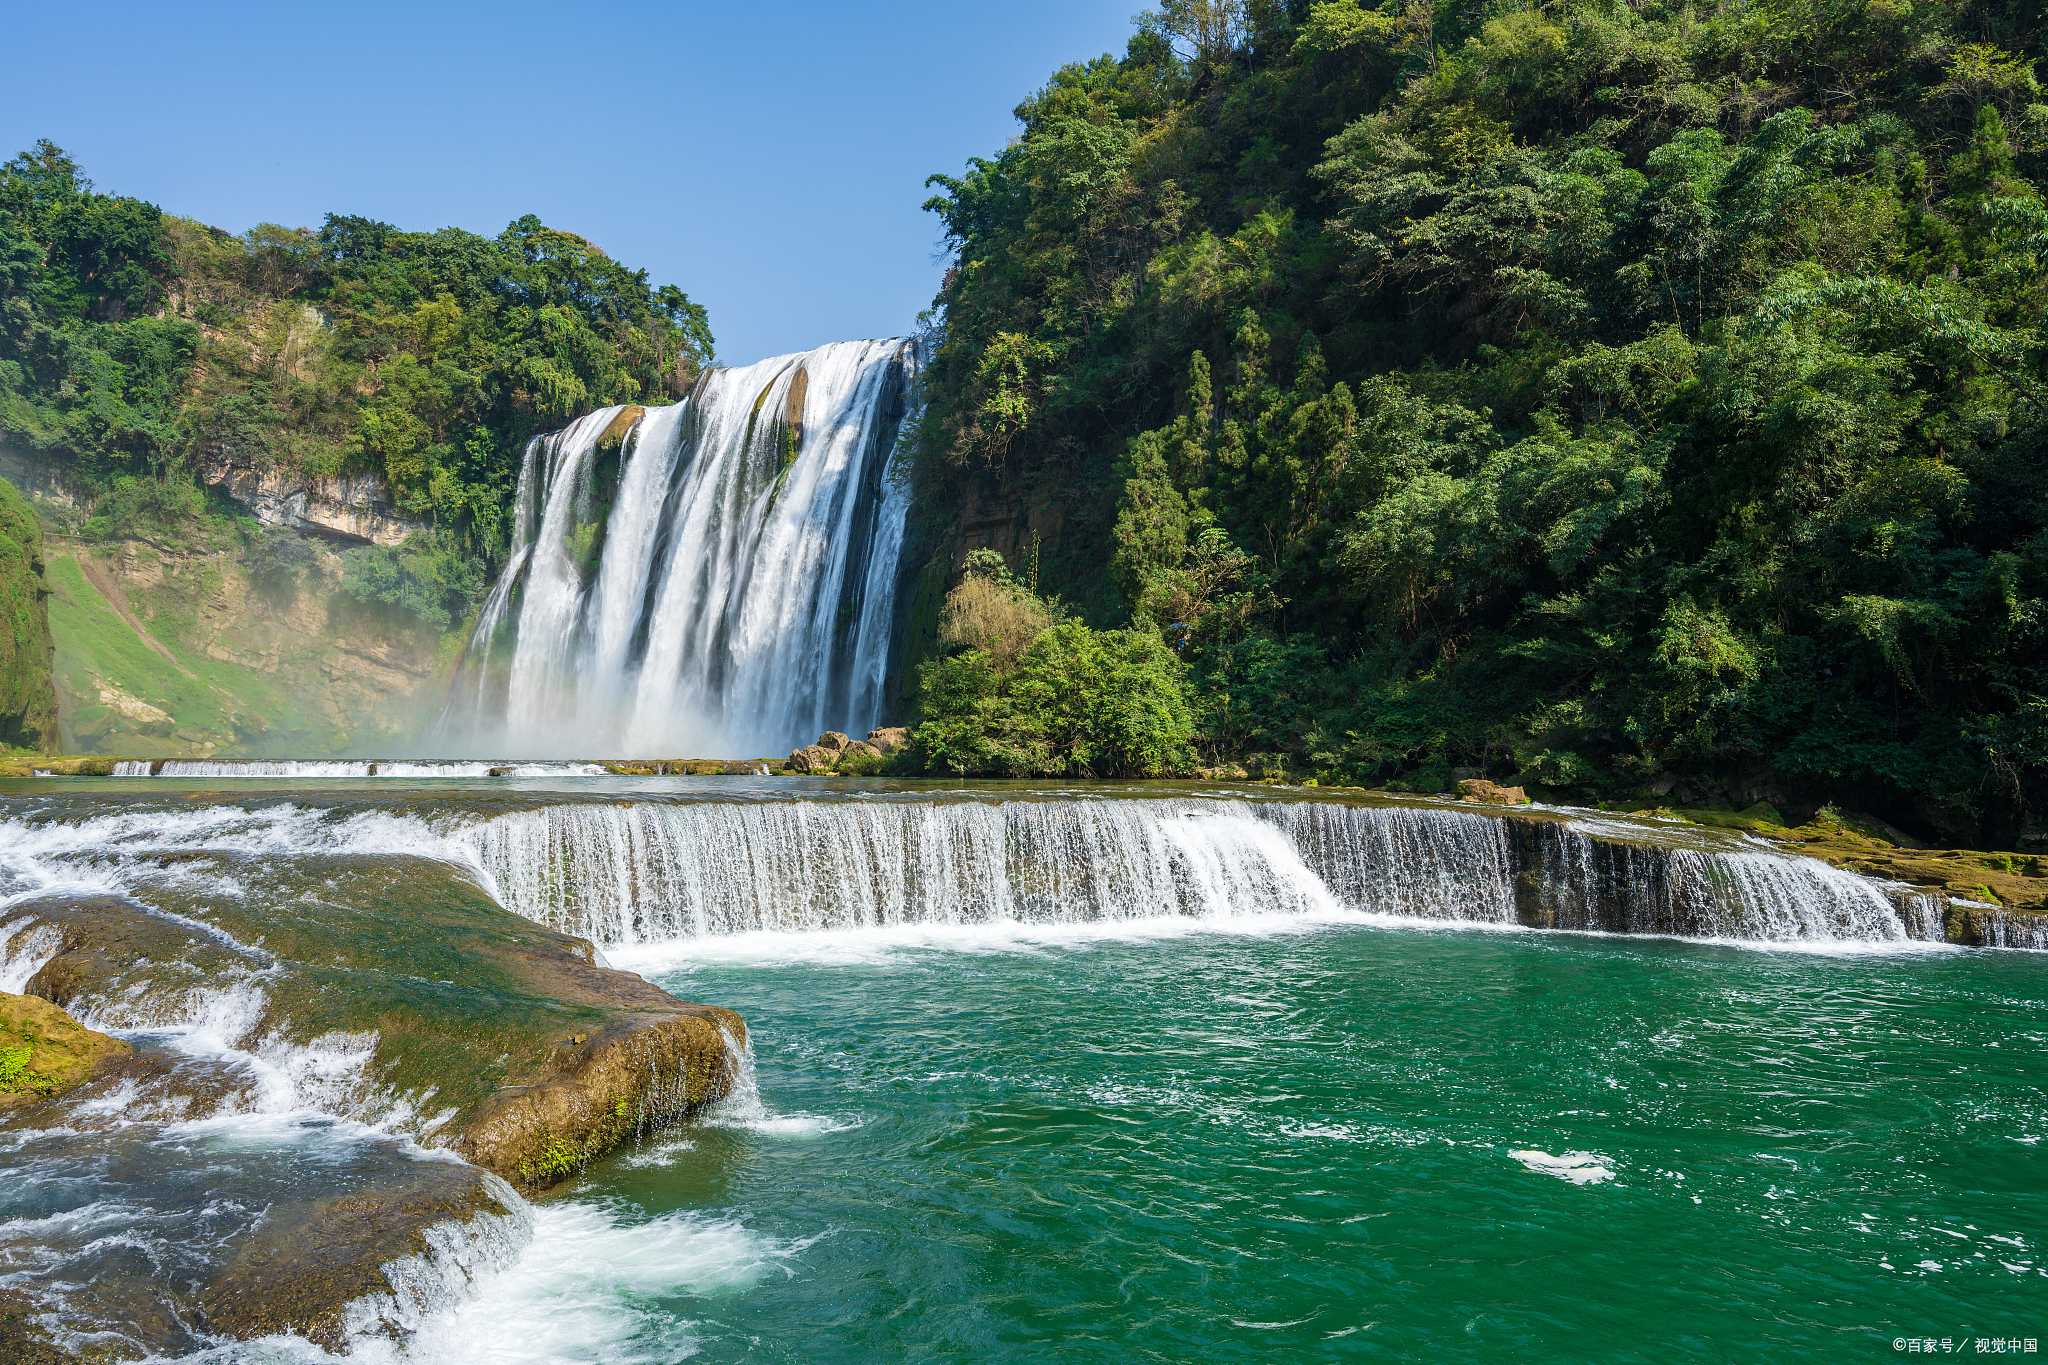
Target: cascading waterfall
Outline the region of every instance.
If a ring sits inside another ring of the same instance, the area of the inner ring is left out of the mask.
[[[1311,803],[1125,799],[1098,801],[561,804],[505,813],[453,832],[491,878],[502,905],[537,921],[611,945],[771,930],[818,931],[912,924],[1075,923],[1182,915],[1209,918],[1348,910],[1429,919],[1770,941],[1940,938],[1937,920],[1907,926],[1893,902],[1869,881],[1805,857],[1738,848],[1718,852],[1596,837],[1561,820],[1509,820],[1453,810],[1364,807]]]
[[[916,366],[913,343],[901,339],[842,343],[705,375],[684,402],[664,407],[604,409],[528,446],[517,492],[513,552],[476,625],[439,737],[446,743],[511,752],[770,754],[831,729],[862,734],[880,720],[908,495],[887,477]]]

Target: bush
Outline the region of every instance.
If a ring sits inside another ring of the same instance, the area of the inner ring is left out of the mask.
[[[319,552],[313,541],[306,536],[285,528],[267,527],[250,540],[242,556],[243,563],[258,584],[274,587],[296,585],[303,573],[318,562]]]
[[[458,616],[466,613],[485,588],[481,564],[465,555],[445,532],[418,533],[400,547],[368,546],[343,553],[342,592],[362,602],[393,606],[416,617],[421,623],[437,631],[445,631]]]
[[[1097,631],[1073,620],[1047,628],[1008,666],[990,650],[976,649],[927,663],[919,670],[926,717],[912,736],[930,768],[958,775],[1156,777],[1185,773],[1194,767],[1194,720],[1184,691],[1184,666],[1155,634],[1148,631]]]
[[[105,541],[137,537],[150,531],[169,532],[196,518],[204,509],[204,495],[188,477],[168,474],[162,478],[120,476],[94,503],[93,512],[83,525],[82,533],[86,539]]]

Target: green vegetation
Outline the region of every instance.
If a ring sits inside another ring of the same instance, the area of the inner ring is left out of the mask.
[[[957,651],[921,666],[920,683],[927,717],[913,734],[926,763],[947,773],[1010,776],[1057,774],[1105,777],[1157,777],[1187,770],[1193,762],[1194,725],[1182,684],[1184,667],[1155,631],[1145,629],[1097,631],[1070,619],[1010,575],[998,555],[984,550],[970,557],[966,579],[947,599],[939,637]]]
[[[321,476],[366,473],[382,477],[400,509],[433,522],[401,558],[367,555],[348,564],[358,598],[400,605],[437,629],[468,612],[502,550],[524,441],[600,405],[671,398],[684,392],[713,354],[706,313],[679,290],[613,261],[588,241],[523,216],[494,239],[452,228],[418,234],[360,217],[329,215],[319,231],[263,224],[237,237],[127,197],[99,194],[62,149],[46,141],[0,166],[0,441],[64,461],[96,501],[81,529],[91,539],[186,539],[207,510],[196,475],[220,464]]]
[[[57,709],[52,674],[53,647],[43,601],[46,592],[40,530],[35,513],[6,480],[0,480],[0,748],[52,753],[58,749]]]
[[[1444,784],[1462,766],[1585,799],[1681,786],[1811,810],[1830,798],[1952,842],[2011,849],[2048,805],[2048,436],[2040,322],[2048,301],[2047,100],[2038,83],[2042,11],[2010,0],[1730,0],[1722,4],[1409,0],[1174,0],[1143,21],[1125,56],[1069,66],[1018,108],[1023,138],[939,185],[932,203],[958,256],[939,297],[915,471],[923,505],[1053,506],[1063,520],[1044,572],[1085,620],[1159,641],[1181,662],[1202,753],[1329,779]],[[972,749],[971,766],[1070,771],[1090,746],[947,740],[953,729],[1000,734],[1006,684],[967,652],[928,671],[922,739],[942,767]],[[1038,638],[1079,650],[1072,621]]]

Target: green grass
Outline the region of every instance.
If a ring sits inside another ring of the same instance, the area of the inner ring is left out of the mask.
[[[189,755],[199,741],[177,738],[177,732],[198,733],[216,744],[215,754],[250,752],[278,747],[329,751],[337,741],[324,721],[304,708],[285,680],[201,655],[187,648],[174,628],[190,614],[172,608],[157,616],[152,635],[170,651],[182,671],[149,647],[85,577],[72,552],[53,545],[46,553],[50,628],[57,648],[56,679],[71,734],[67,749],[78,752],[116,752],[152,757]],[[100,705],[95,677],[172,715],[175,723],[171,734],[151,733],[146,727]]]

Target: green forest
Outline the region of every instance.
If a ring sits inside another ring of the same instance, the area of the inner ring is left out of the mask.
[[[93,500],[81,534],[104,540],[145,532],[191,540],[206,523],[234,522],[232,509],[212,505],[196,473],[213,460],[320,475],[371,473],[383,478],[399,507],[432,523],[400,547],[364,547],[347,553],[343,590],[396,607],[436,629],[460,620],[489,586],[528,437],[600,406],[675,399],[713,357],[706,312],[672,284],[658,287],[582,238],[523,216],[492,239],[454,228],[412,233],[364,217],[328,215],[319,230],[264,224],[237,236],[128,197],[98,193],[73,159],[47,140],[0,166],[0,442],[64,464]],[[290,535],[264,537],[249,523],[235,528],[258,575],[287,570],[305,553]]]
[[[1214,770],[1429,791],[1480,774],[1571,800],[1851,806],[1933,840],[2011,849],[2048,804],[2048,421],[2041,319],[2048,304],[2048,100],[2039,83],[2043,14],[2018,0],[1731,0],[1715,5],[1590,0],[1172,0],[1139,18],[1125,53],[1066,66],[1017,107],[1020,136],[930,185],[951,268],[924,325],[923,409],[903,443],[925,548],[943,560],[968,506],[1053,509],[1054,534],[1007,556],[979,549],[912,610],[909,765],[939,775],[1156,777]],[[238,518],[199,475],[217,464],[377,476],[430,531],[346,553],[341,590],[448,631],[470,616],[501,559],[524,442],[600,405],[676,399],[714,359],[705,310],[577,236],[522,217],[494,238],[330,214],[318,229],[263,225],[237,236],[95,187],[47,140],[0,166],[0,442],[67,465],[91,503],[70,532],[88,539],[240,535],[252,574],[290,573],[304,549]]]
[[[2041,318],[2048,301],[2048,99],[2037,80],[2044,12],[2018,0],[1387,0],[1174,0],[1142,18],[1125,54],[1064,67],[1017,108],[1022,137],[933,186],[953,266],[927,323],[932,354],[913,471],[925,509],[991,493],[1060,507],[1061,534],[1027,556],[970,565],[980,603],[949,602],[919,734],[938,769],[1150,775],[1233,760],[1296,778],[1439,789],[1461,771],[1516,778],[1568,798],[1624,800],[1690,790],[1697,804],[1769,796],[1794,808],[1836,799],[1944,841],[2008,849],[2048,799],[2048,451]],[[1104,658],[1077,673],[1066,659],[1087,646]]]

